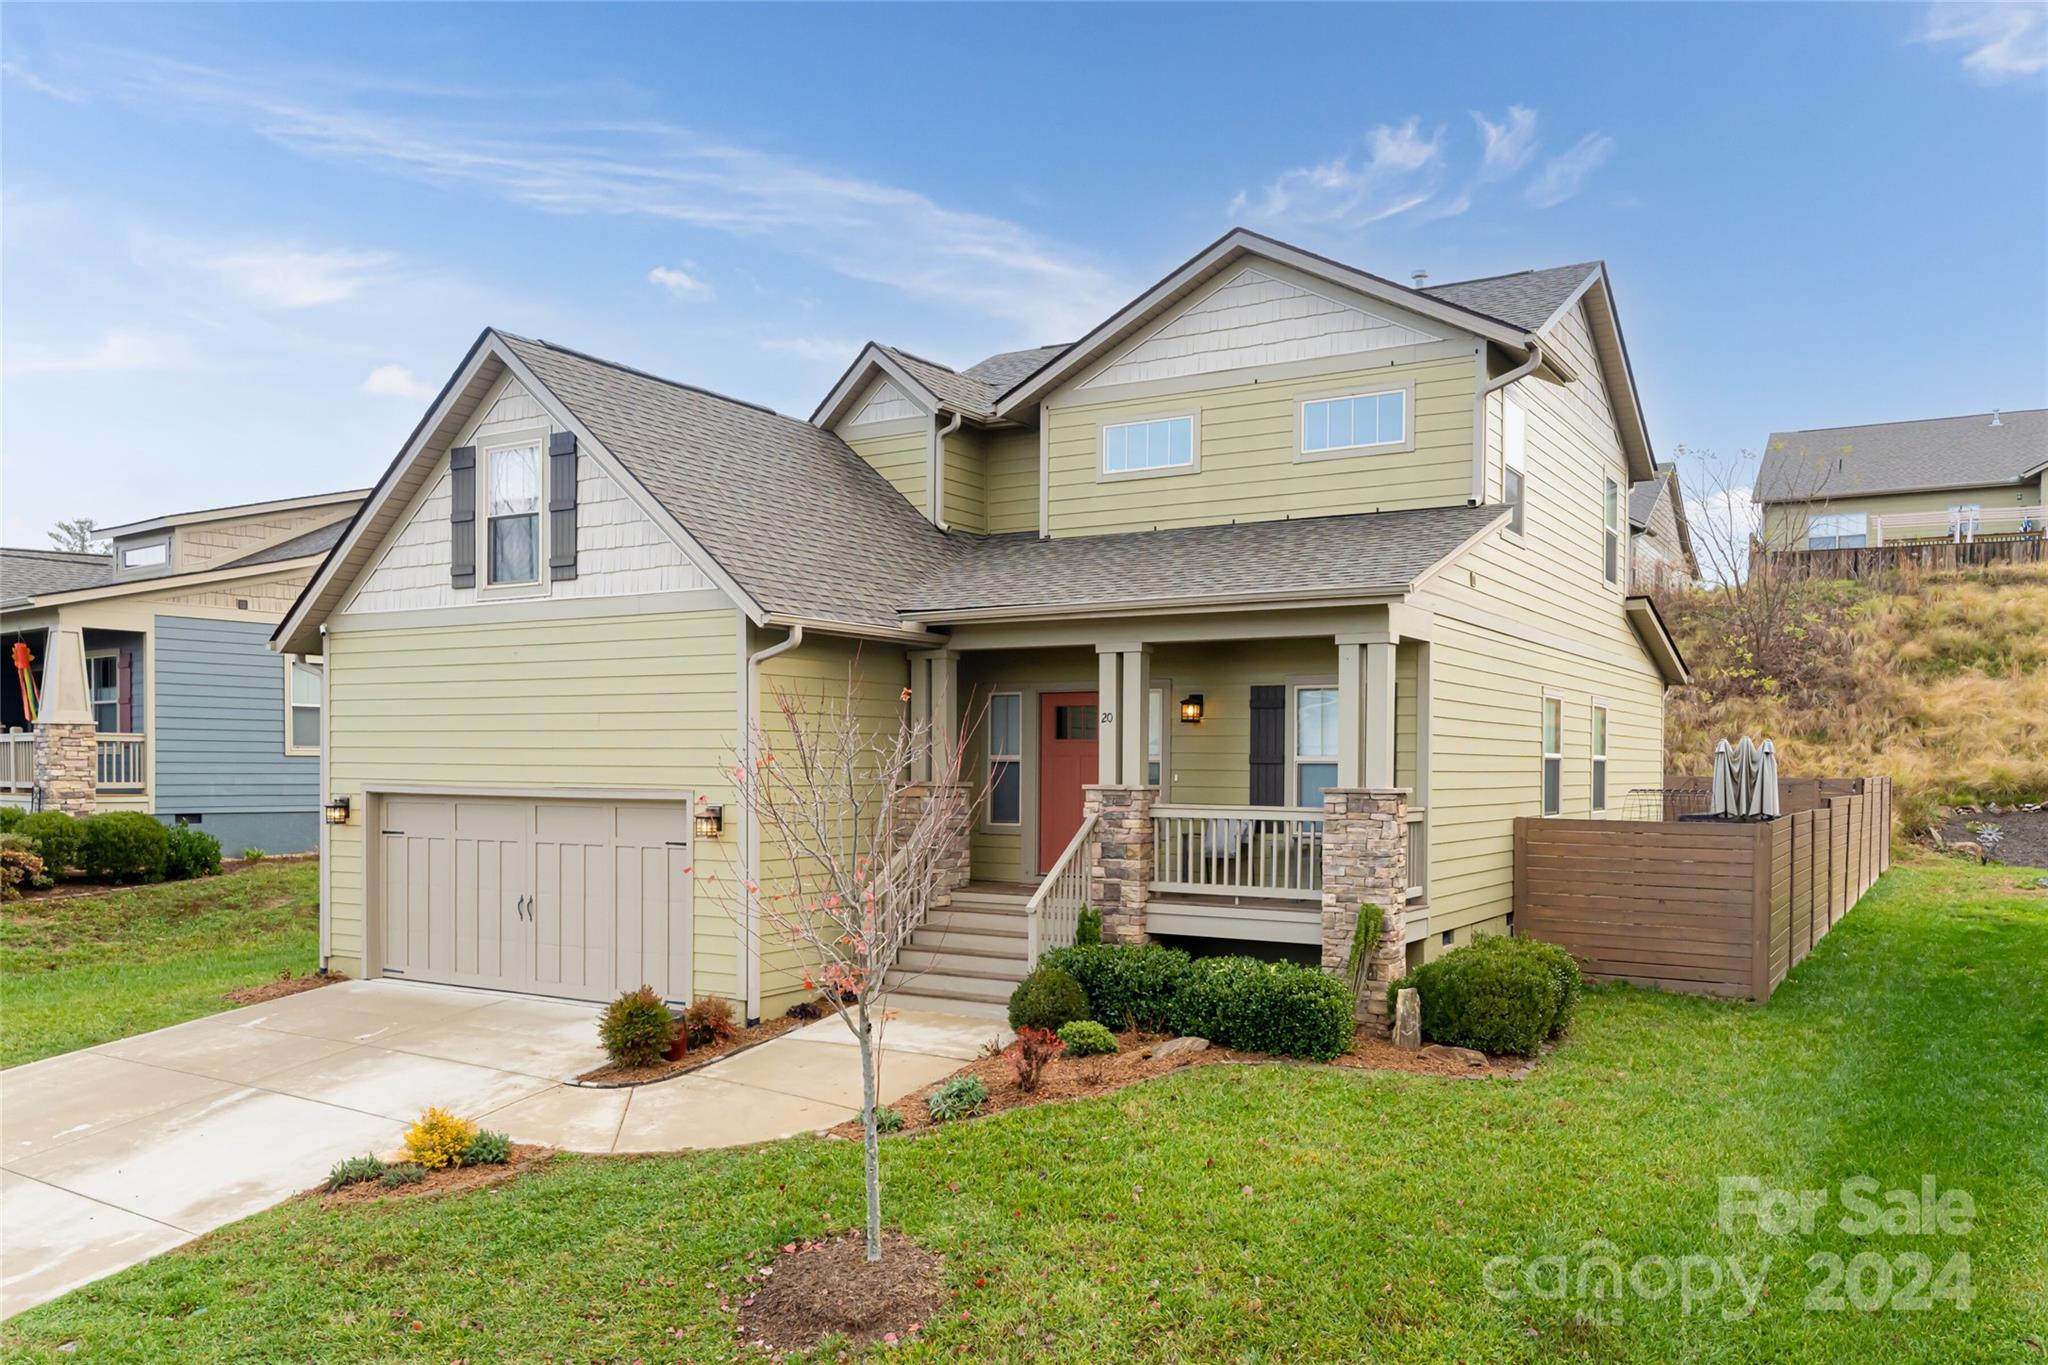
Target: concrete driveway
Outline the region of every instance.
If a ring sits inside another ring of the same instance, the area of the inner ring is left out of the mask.
[[[385,981],[343,983],[0,1072],[0,1317],[11,1315],[262,1209],[315,1184],[343,1156],[396,1149],[410,1120],[433,1103],[524,1140],[584,1152],[646,1152],[742,1145],[825,1128],[858,1114],[859,1056],[844,1025],[832,1017],[685,1076],[635,1089],[595,1090],[561,1083],[603,1061],[595,1032],[596,1007],[528,997]],[[882,1072],[885,1103],[949,1075],[1003,1029],[988,1020],[903,1011],[886,1028]]]

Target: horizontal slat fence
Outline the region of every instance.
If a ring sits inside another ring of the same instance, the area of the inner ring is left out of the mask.
[[[1892,792],[1888,778],[1810,780],[1788,783],[1785,814],[1768,822],[1578,820],[1518,817],[1515,829],[1515,931],[1561,945],[1573,953],[1590,979],[1626,981],[1680,992],[1765,1000],[1888,866]]]

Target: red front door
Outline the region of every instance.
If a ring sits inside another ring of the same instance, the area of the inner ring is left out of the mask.
[[[1039,870],[1051,869],[1081,824],[1084,785],[1098,780],[1097,721],[1098,694],[1094,692],[1042,693],[1039,732],[1039,814],[1040,836]]]

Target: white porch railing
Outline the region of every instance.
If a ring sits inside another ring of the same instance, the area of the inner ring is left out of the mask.
[[[141,734],[103,732],[97,735],[97,786],[100,790],[143,789],[146,783],[146,751],[145,736]]]
[[[1321,898],[1323,864],[1323,812],[1314,808],[1154,804],[1153,808],[1155,865],[1153,891],[1313,901]]]
[[[1973,543],[1977,538],[2008,537],[2030,532],[2038,537],[2048,525],[2048,506],[1992,506],[1929,512],[1871,515],[1868,520],[1868,545],[1879,546],[1900,540],[1942,539],[1960,543]]]
[[[1087,903],[1093,862],[1088,853],[1099,817],[1089,813],[1026,906],[1027,970],[1036,967],[1043,951],[1074,945],[1080,913]]]
[[[12,730],[0,736],[0,791],[27,793],[33,790],[35,760],[34,756],[35,736],[33,731]]]

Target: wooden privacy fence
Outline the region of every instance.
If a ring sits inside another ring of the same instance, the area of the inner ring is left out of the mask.
[[[2038,531],[2025,534],[2002,534],[1982,536],[1973,541],[1928,540],[1838,549],[1800,549],[1753,551],[1752,566],[1761,555],[1779,575],[1792,579],[1873,579],[1906,568],[1930,572],[1947,572],[2009,564],[2025,565],[2048,562],[2048,543]]]
[[[1567,947],[1590,979],[1626,981],[1681,992],[1764,1000],[1889,865],[1892,794],[1889,778],[1789,780],[1780,793],[1786,813],[1770,821],[1626,821],[1521,817],[1515,824],[1515,932]]]

